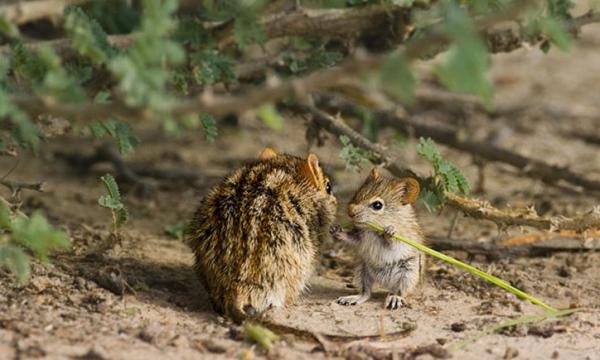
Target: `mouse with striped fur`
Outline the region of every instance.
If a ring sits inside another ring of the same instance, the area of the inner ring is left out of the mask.
[[[356,305],[366,302],[370,297],[373,286],[377,284],[390,291],[385,301],[385,307],[389,309],[397,309],[406,304],[404,297],[415,289],[423,276],[424,266],[424,255],[412,247],[393,238],[392,234],[398,234],[419,243],[424,243],[424,238],[412,205],[419,193],[419,183],[414,178],[387,178],[380,175],[378,168],[374,168],[363,184],[358,190],[348,205],[348,214],[355,225],[350,229],[345,231],[338,225],[332,226],[330,230],[333,237],[349,244],[355,248],[360,258],[357,274],[360,291],[358,295],[343,296],[337,299],[337,303],[343,305]],[[385,234],[365,226],[364,222],[371,222],[385,228]]]
[[[186,232],[186,240],[194,251],[196,272],[207,292],[215,309],[239,323],[248,316],[255,316],[272,307],[280,307],[294,302],[305,288],[315,265],[317,245],[327,233],[335,215],[337,201],[332,192],[329,178],[323,171],[315,154],[310,153],[306,159],[286,154],[278,154],[270,148],[265,148],[256,160],[236,170],[215,186],[201,202]]]

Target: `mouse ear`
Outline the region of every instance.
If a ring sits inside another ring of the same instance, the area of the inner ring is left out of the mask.
[[[265,147],[261,152],[259,155],[258,159],[261,160],[267,160],[277,156],[277,153],[270,147]]]
[[[372,180],[376,180],[379,179],[380,175],[379,171],[379,167],[375,166],[377,167],[373,167],[368,178],[368,179]]]
[[[402,201],[405,205],[413,203],[418,197],[420,191],[420,187],[419,183],[416,179],[412,178],[402,178],[397,180],[396,180],[399,185],[402,184],[404,188],[404,192]]]
[[[308,156],[306,161],[303,166],[302,171],[304,176],[308,179],[311,184],[320,189],[324,188],[324,178],[323,173],[320,167],[318,157],[314,153],[310,153]]]

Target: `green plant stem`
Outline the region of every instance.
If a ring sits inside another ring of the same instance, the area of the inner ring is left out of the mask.
[[[557,312],[557,309],[526,293],[512,286],[506,281],[489,274],[435,250],[429,248],[423,245],[410,240],[395,233],[393,237],[398,240],[403,242],[423,252],[459,267],[468,271],[499,287],[504,289],[522,298],[526,299],[532,303],[542,307],[547,310]],[[375,230],[382,232],[386,232],[384,228],[371,222],[365,222],[364,224]]]
[[[467,345],[470,344],[483,337],[504,328],[532,323],[552,318],[556,318],[566,316],[576,312],[584,310],[583,308],[574,308],[570,309],[549,311],[541,314],[529,315],[524,316],[495,325],[455,344],[449,348],[453,351],[463,348]]]

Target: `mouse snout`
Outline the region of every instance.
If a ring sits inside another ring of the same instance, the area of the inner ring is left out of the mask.
[[[358,211],[358,210],[357,206],[353,204],[349,204],[348,207],[348,215],[352,218],[353,218],[357,215]]]

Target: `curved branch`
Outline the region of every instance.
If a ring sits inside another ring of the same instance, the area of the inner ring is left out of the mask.
[[[489,202],[475,199],[464,198],[454,194],[446,193],[447,203],[473,218],[492,221],[500,227],[515,226],[527,226],[550,231],[567,230],[573,230],[577,232],[582,232],[589,229],[600,229],[600,207],[595,208],[586,214],[571,218],[559,216],[548,218],[538,216],[533,208],[512,210],[500,210],[492,206]],[[353,131],[349,131],[350,127],[338,119],[309,105],[299,105],[295,109],[303,109],[309,112],[322,126],[327,131],[337,135],[346,135],[353,141],[354,145],[362,147],[375,153],[382,159],[394,159],[391,155],[382,150],[380,145],[373,143],[361,135]],[[418,176],[412,171],[399,165],[392,161],[384,162],[370,160],[376,164],[382,164],[396,177],[412,176],[424,183],[424,179]]]
[[[529,177],[540,179],[550,184],[561,180],[588,190],[600,192],[600,181],[594,180],[573,172],[569,168],[548,164],[544,161],[533,159],[489,143],[474,141],[458,137],[454,129],[428,125],[422,122],[418,122],[406,117],[400,116],[392,111],[375,110],[371,112],[378,120],[379,124],[397,129],[406,133],[413,134],[417,137],[430,137],[435,141],[453,148],[470,153],[487,160],[508,164],[521,170]],[[362,108],[349,101],[327,95],[323,95],[324,100],[330,105],[346,113],[358,113]]]

